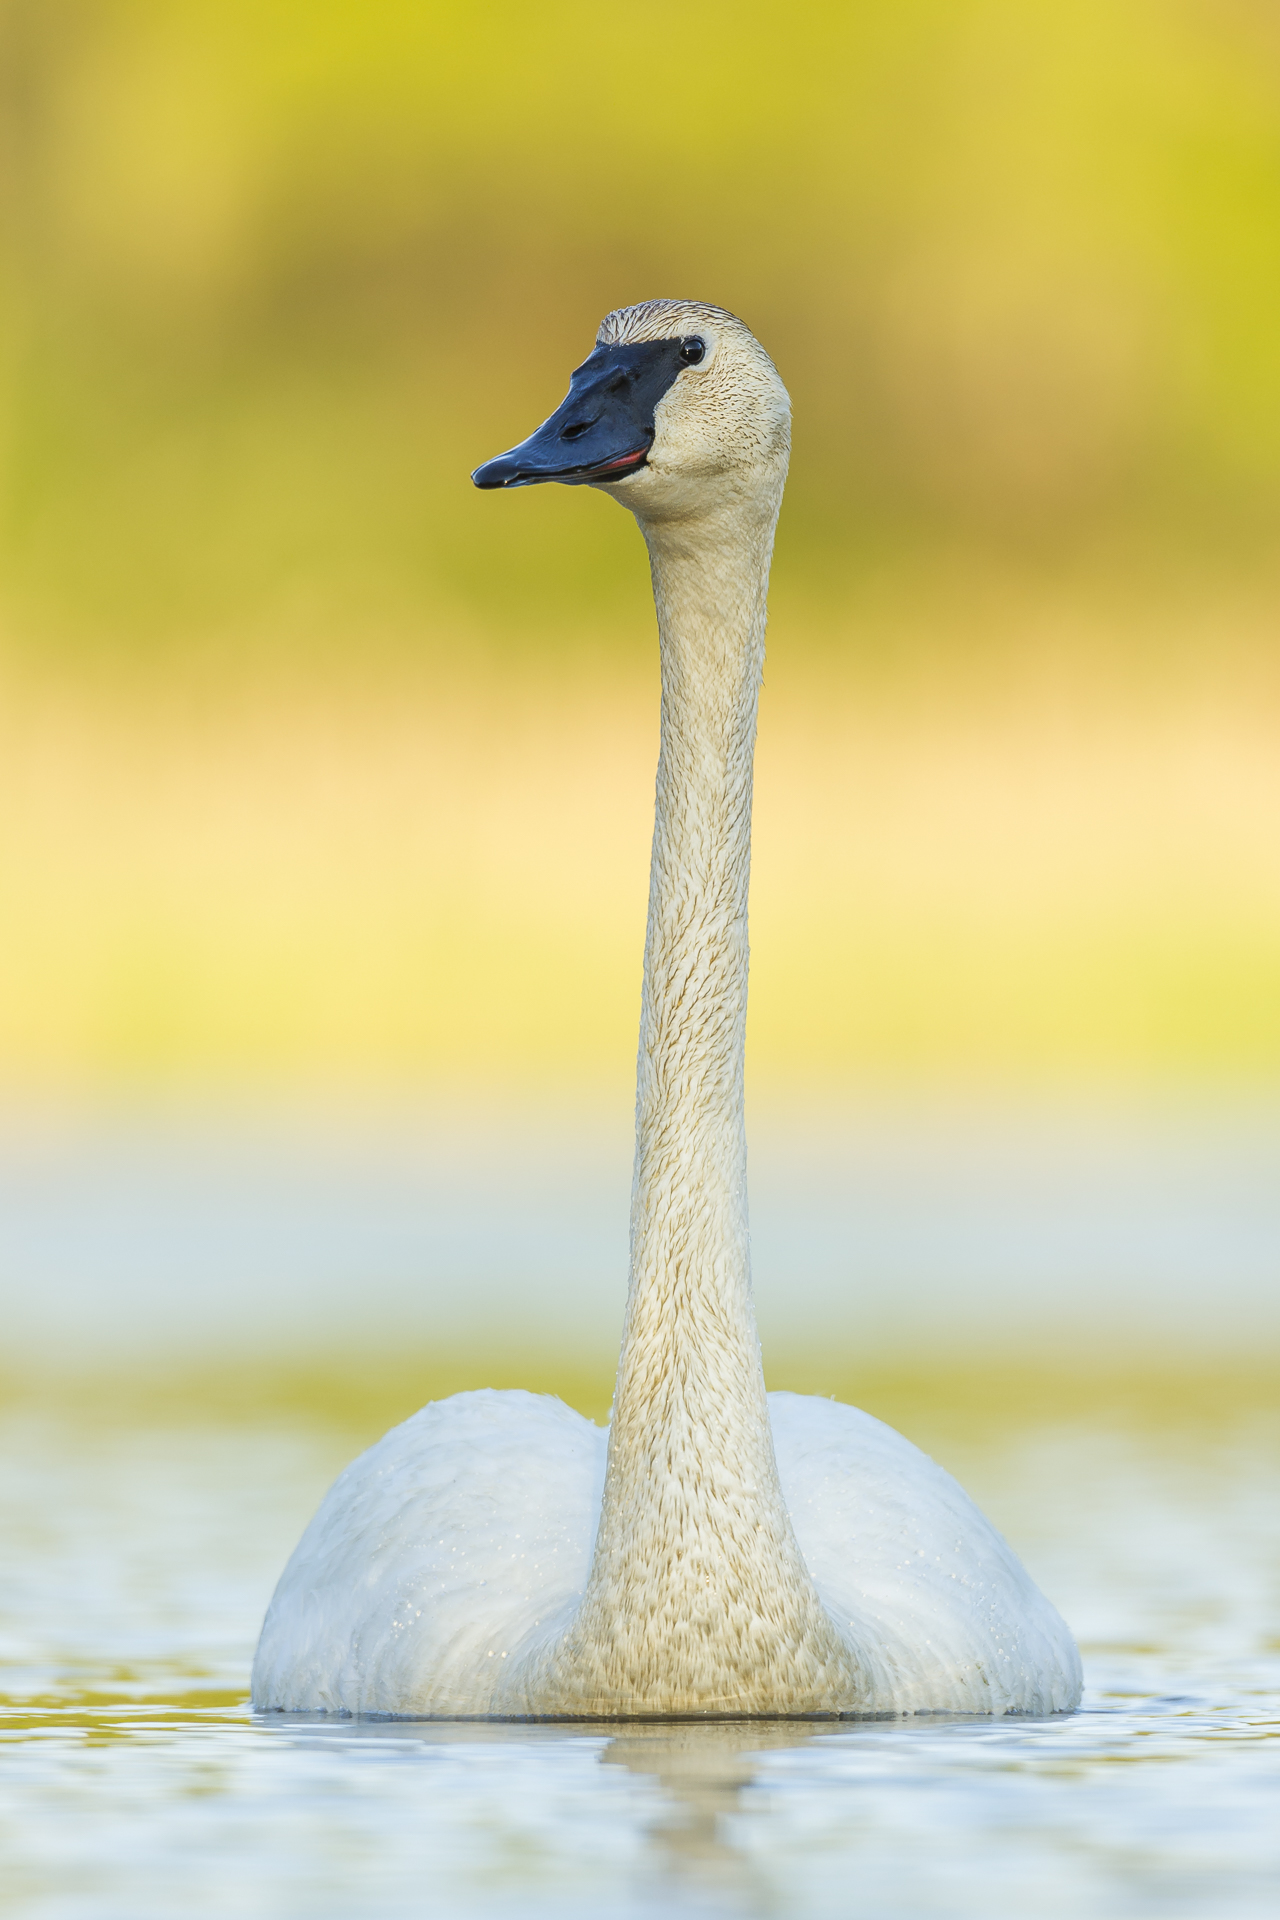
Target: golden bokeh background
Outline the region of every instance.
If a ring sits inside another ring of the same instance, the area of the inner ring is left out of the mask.
[[[3,166],[0,319],[0,1071],[21,1099],[164,1089],[588,1085],[629,1097],[656,736],[656,659],[643,549],[630,520],[601,496],[549,488],[498,500],[470,489],[468,471],[549,413],[608,307],[657,294],[697,295],[741,312],[771,350],[795,399],[794,469],[779,537],[758,779],[751,1045],[753,1085],[1265,1086],[1280,1074],[1280,570],[1280,25],[1263,0],[863,0],[854,4],[455,5],[452,0],[6,0],[0,11]]]

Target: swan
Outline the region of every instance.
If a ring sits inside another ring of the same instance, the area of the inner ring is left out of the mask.
[[[472,475],[484,490],[550,482],[596,486],[633,512],[648,546],[660,636],[661,733],[641,1009],[629,1285],[612,1420],[607,1433],[551,1396],[482,1390],[431,1403],[364,1453],[336,1480],[287,1564],[268,1609],[252,1673],[255,1708],[424,1717],[640,1718],[1055,1713],[1078,1705],[1081,1665],[1070,1631],[1001,1537],[952,1478],[896,1432],[852,1406],[765,1390],[750,1288],[743,1085],[752,768],[772,544],[790,455],[790,399],[768,356],[742,321],[701,302],[653,301],[609,313],[563,404],[529,438]]]

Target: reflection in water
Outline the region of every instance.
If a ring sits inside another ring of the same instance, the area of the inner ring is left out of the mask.
[[[779,1910],[777,1893],[754,1857],[737,1843],[732,1818],[747,1812],[761,1754],[797,1749],[841,1731],[840,1723],[798,1720],[767,1721],[633,1722],[616,1732],[590,1723],[432,1722],[408,1720],[335,1720],[319,1714],[266,1714],[254,1716],[261,1730],[323,1745],[471,1750],[477,1755],[503,1748],[524,1765],[566,1744],[590,1751],[601,1767],[619,1769],[659,1791],[643,1796],[637,1828],[643,1844],[631,1867],[632,1879],[645,1881],[658,1904],[667,1893],[681,1911],[722,1907],[738,1916],[769,1915]],[[917,1716],[912,1724],[928,1724],[927,1716]]]
[[[647,1829],[656,1879],[671,1881],[675,1891],[722,1902],[741,1914],[769,1914],[776,1910],[775,1896],[751,1857],[734,1844],[730,1817],[742,1811],[746,1795],[757,1776],[756,1759],[763,1751],[795,1748],[831,1729],[819,1722],[731,1722],[692,1724],[636,1724],[613,1736],[601,1755],[602,1762],[658,1781],[664,1802]]]
[[[392,1750],[463,1754],[482,1766],[504,1761],[518,1793],[535,1777],[546,1779],[560,1762],[589,1762],[592,1774],[617,1768],[643,1790],[628,1802],[633,1849],[624,1872],[630,1893],[641,1897],[643,1914],[730,1914],[748,1920],[808,1910],[796,1902],[796,1867],[786,1868],[787,1847],[758,1843],[773,1819],[781,1842],[800,1805],[812,1811],[837,1787],[844,1870],[862,1863],[861,1828],[875,1812],[888,1770],[904,1773],[915,1790],[937,1784],[944,1767],[981,1763],[965,1741],[996,1742],[986,1761],[1006,1772],[1034,1762],[1038,1736],[1084,1726],[1097,1714],[1040,1720],[921,1714],[836,1722],[814,1720],[670,1722],[633,1722],[613,1731],[598,1723],[446,1722],[334,1719],[322,1714],[262,1714],[254,1722],[264,1733],[319,1752]],[[1091,1727],[1084,1740],[1094,1761],[1102,1757],[1108,1736]],[[768,1763],[803,1757],[813,1763],[802,1772]],[[1050,1763],[1063,1773],[1072,1761],[1061,1752]],[[821,1850],[830,1850],[831,1834],[819,1828]]]
[[[841,1731],[841,1723],[797,1719],[684,1722],[630,1722],[617,1732],[593,1723],[460,1722],[370,1719],[331,1719],[321,1714],[259,1714],[254,1721],[263,1731],[347,1746],[418,1745],[431,1749],[508,1749],[520,1757],[567,1743],[591,1749],[602,1767],[617,1767],[660,1790],[646,1799],[641,1828],[646,1845],[636,1867],[659,1893],[664,1884],[674,1896],[706,1905],[718,1903],[744,1915],[773,1913],[777,1898],[752,1857],[735,1842],[731,1817],[745,1812],[762,1753],[796,1749]],[[932,1716],[913,1716],[912,1726],[930,1725]]]

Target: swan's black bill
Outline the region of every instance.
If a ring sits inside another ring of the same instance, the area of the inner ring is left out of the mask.
[[[682,340],[666,340],[600,347],[572,374],[569,395],[553,415],[524,442],[473,471],[473,484],[482,489],[506,488],[555,481],[567,484],[590,484],[622,480],[645,465],[655,435],[655,409],[689,360],[682,358]]]

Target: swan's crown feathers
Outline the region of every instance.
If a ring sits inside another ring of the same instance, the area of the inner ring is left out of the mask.
[[[605,346],[678,337],[696,331],[701,327],[727,325],[752,338],[744,323],[728,311],[703,302],[669,299],[656,299],[613,310],[601,321],[597,336],[597,345]]]

